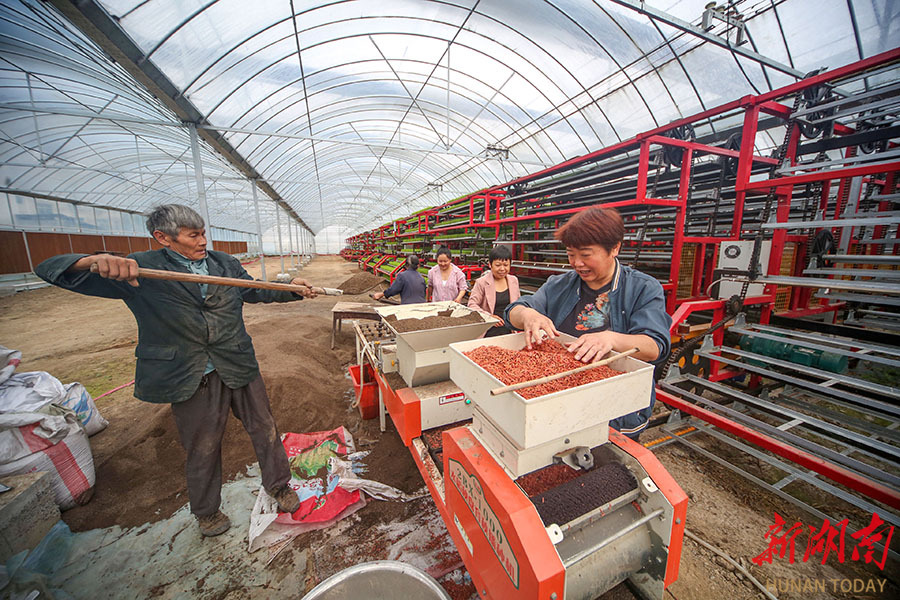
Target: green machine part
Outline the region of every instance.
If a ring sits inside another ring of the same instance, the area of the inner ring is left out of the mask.
[[[806,366],[841,374],[848,368],[848,357],[846,356],[820,350],[802,347],[785,341],[779,341],[746,335],[742,335],[739,341],[739,347],[746,351],[787,361]]]

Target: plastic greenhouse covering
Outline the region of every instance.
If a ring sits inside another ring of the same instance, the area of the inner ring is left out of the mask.
[[[254,185],[264,230],[276,225],[276,209],[313,233],[331,230],[347,235],[616,143],[645,130],[744,96],[782,87],[818,67],[836,67],[900,46],[900,3],[889,0],[738,0],[727,4],[743,18],[743,44],[734,25],[716,19],[707,31],[700,26],[707,0],[340,0],[336,1],[242,0],[3,0],[0,4],[0,146],[0,228],[141,233],[141,212],[163,202],[207,203],[210,222],[222,239],[246,240],[256,236]],[[196,150],[192,150],[192,127],[196,127]]]

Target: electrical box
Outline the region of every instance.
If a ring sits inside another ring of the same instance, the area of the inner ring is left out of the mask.
[[[743,241],[728,241],[720,243],[717,268],[722,271],[734,270],[739,271],[749,271],[754,242],[750,240]],[[720,281],[718,299],[727,299],[734,295],[740,295],[743,282],[729,281]],[[771,245],[771,241],[762,241],[758,266],[760,273],[765,273],[768,267]],[[763,295],[765,285],[761,283],[753,283],[748,286],[747,297]]]

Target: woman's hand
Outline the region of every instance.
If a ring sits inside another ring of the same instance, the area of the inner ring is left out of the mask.
[[[567,348],[568,352],[573,353],[575,359],[587,363],[602,359],[608,353],[613,349],[618,334],[611,331],[602,331],[604,332],[591,333],[582,335],[575,341],[569,344]]]
[[[375,300],[380,300],[385,297],[383,292],[374,292],[371,297]]]
[[[544,337],[557,337],[560,335],[551,319],[534,309],[523,306],[516,306],[509,313],[510,322],[515,326],[523,330],[525,334],[526,348],[531,349],[534,344],[539,344],[543,342]]]
[[[495,315],[491,315],[492,318],[496,320],[496,323],[492,326],[495,327],[502,327],[505,325],[505,321],[502,317]]]

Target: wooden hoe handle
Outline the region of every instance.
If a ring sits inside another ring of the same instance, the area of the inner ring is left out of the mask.
[[[305,292],[310,289],[306,286],[245,279],[221,277],[173,271],[138,268],[138,276],[142,278],[191,282],[195,283],[250,288],[298,292]],[[344,292],[338,289],[314,287],[310,288],[318,294],[331,295],[340,295]]]

